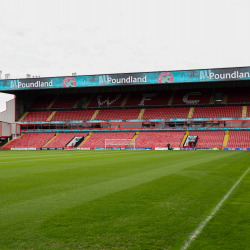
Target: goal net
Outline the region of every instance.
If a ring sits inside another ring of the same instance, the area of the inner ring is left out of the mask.
[[[135,149],[135,139],[105,139],[105,149],[125,149],[123,148],[131,149]]]

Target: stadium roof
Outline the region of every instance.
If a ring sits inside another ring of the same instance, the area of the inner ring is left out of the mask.
[[[170,84],[185,83],[221,81],[227,81],[250,80],[250,67],[238,67],[236,68],[205,69],[193,70],[156,72],[132,73],[111,74],[99,75],[64,76],[58,77],[27,78],[19,79],[10,79],[0,80],[0,91],[5,92],[9,92],[16,90],[51,89],[59,88],[82,87],[118,86],[136,85],[157,84]]]

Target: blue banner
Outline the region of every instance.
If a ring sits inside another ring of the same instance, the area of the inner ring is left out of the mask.
[[[173,71],[159,72],[137,73],[111,74],[103,75],[78,76],[70,77],[33,78],[0,80],[0,91],[15,90],[40,89],[65,88],[76,87],[91,87],[110,86],[129,85],[152,84],[167,84],[195,82],[216,81],[225,81],[246,80],[250,79],[250,67],[244,67],[240,68],[209,69],[201,70]]]
[[[224,148],[224,150],[230,150],[243,151],[250,151],[250,148]]]

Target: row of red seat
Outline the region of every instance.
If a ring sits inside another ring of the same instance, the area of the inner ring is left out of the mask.
[[[238,148],[250,148],[250,132],[248,131],[240,131],[234,132],[235,131],[231,132],[230,131],[228,143],[227,147],[233,148],[231,147]]]
[[[167,147],[168,142],[169,143],[171,147],[179,147],[183,138],[185,133],[183,132],[140,132],[138,136],[135,141],[136,147],[142,148],[143,147],[149,147],[153,149],[156,147]]]
[[[184,136],[185,132],[140,132],[138,136],[135,140],[135,147],[138,148],[149,147],[153,149],[157,147],[166,147],[169,142],[171,147],[179,147]],[[133,147],[131,140],[136,134],[133,132],[102,132],[100,133],[93,133],[85,143],[80,148],[105,148],[105,140],[108,147],[117,147],[124,148],[128,146]],[[35,148],[39,149],[55,135],[54,133],[33,133],[31,134],[25,134],[19,138],[14,140],[4,147],[5,149],[18,148]],[[198,140],[195,148],[221,148],[224,137],[224,132],[218,131],[207,132],[191,132],[190,136],[198,136]],[[231,131],[229,136],[228,147],[235,147],[250,148],[250,131]],[[45,147],[66,147],[69,141],[76,137],[85,137],[88,133],[61,133]]]
[[[18,148],[35,148],[39,149],[55,135],[54,133],[34,133],[30,134],[25,134],[18,138],[12,141],[7,145],[3,148],[5,149]]]
[[[223,106],[219,107],[198,107],[194,108],[193,118],[208,118],[231,117],[235,117],[237,118],[242,117],[242,106],[228,106],[224,107]],[[181,107],[179,108],[150,108],[146,109],[141,119],[168,119],[187,118],[189,113],[190,109],[189,107]],[[94,120],[122,120],[137,119],[142,109],[110,109],[108,110],[100,110]],[[70,111],[57,111],[51,120],[52,121],[65,121],[90,120],[94,114],[95,110],[74,110]],[[39,121],[46,121],[49,117],[53,111],[31,111],[23,120],[24,122]],[[250,115],[250,107],[248,107],[248,118]]]
[[[80,138],[87,136],[88,133],[61,133],[55,137],[51,142],[46,145],[46,148],[62,148],[66,147],[67,144],[76,137],[82,137]]]
[[[55,101],[51,108],[73,108],[76,103],[80,100],[90,101],[87,107],[120,107],[128,94],[128,98],[124,106],[133,106],[140,107],[158,105],[167,105],[171,95],[173,91],[162,91],[150,91],[136,92],[126,93],[128,92],[100,93],[94,94],[94,95],[86,93],[82,94],[63,94],[58,96],[54,95],[46,95],[40,96],[36,99],[30,109],[47,108],[51,104],[54,99]],[[172,105],[188,105],[190,106],[200,104],[208,104],[211,98],[212,93],[212,89],[191,89],[189,90],[178,90],[174,92]],[[240,88],[233,88],[217,89],[215,93],[221,93],[221,96],[227,96],[227,103],[250,103],[250,87],[242,87]]]
[[[198,136],[198,140],[196,146],[198,148],[221,148],[222,146],[223,141],[225,133],[226,132],[218,131],[213,131],[209,132],[192,132],[188,135],[193,136]]]
[[[105,132],[103,133],[93,133],[90,137],[81,147],[82,148],[89,148],[93,149],[94,148],[105,148],[105,140],[107,139],[110,141],[106,142],[109,145],[106,147],[110,148],[115,147],[125,148],[128,145],[135,134],[134,132],[115,132],[111,133],[109,132]]]

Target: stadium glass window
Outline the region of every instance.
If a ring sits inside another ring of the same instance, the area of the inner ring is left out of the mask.
[[[194,127],[202,127],[202,122],[194,122]]]
[[[176,127],[184,127],[184,122],[176,122]]]
[[[134,128],[141,128],[142,127],[142,123],[134,123]]]
[[[241,123],[241,127],[249,127],[249,121],[242,121]]]
[[[28,129],[35,129],[35,125],[28,125]]]
[[[126,123],[126,128],[133,128],[133,123]]]
[[[212,127],[219,127],[220,126],[220,122],[212,122]]]
[[[240,121],[230,121],[230,126],[233,127],[240,127]]]

